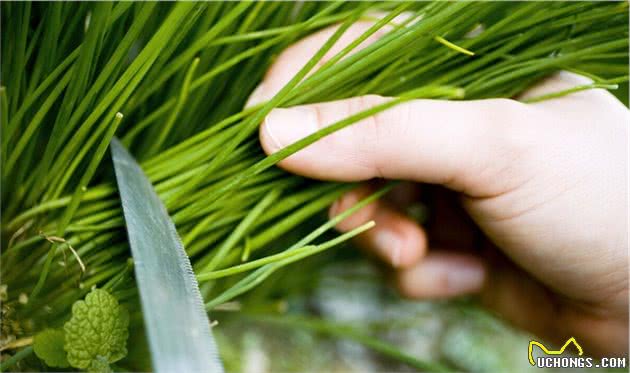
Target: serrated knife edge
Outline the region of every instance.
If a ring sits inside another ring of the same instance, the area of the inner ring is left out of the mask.
[[[222,373],[223,369],[205,310],[194,272],[172,221],[166,209],[139,165],[132,156],[115,137],[110,144],[113,162],[131,250],[134,261],[134,269],[139,290],[154,371],[162,373],[179,372],[212,372]]]

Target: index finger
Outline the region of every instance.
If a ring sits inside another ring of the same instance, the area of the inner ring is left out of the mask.
[[[326,28],[304,38],[283,51],[267,72],[261,83],[252,93],[247,102],[246,107],[252,106],[270,99],[283,88],[337,30],[339,25]],[[315,69],[318,69],[358,38],[362,36],[375,23],[371,21],[357,21],[339,39],[317,64]],[[392,30],[392,24],[400,24],[409,18],[409,13],[401,13],[393,19],[391,23],[382,27],[368,37],[355,48],[354,52],[359,51],[371,44]],[[382,18],[383,14],[376,14],[376,18]]]

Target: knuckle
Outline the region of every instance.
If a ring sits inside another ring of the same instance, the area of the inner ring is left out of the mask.
[[[378,127],[386,124],[386,117],[383,116],[383,112],[381,112],[370,116],[360,121],[358,125],[350,127],[355,129],[354,135],[362,135],[363,140],[376,139],[379,135]],[[348,101],[347,110],[347,116],[357,114],[364,111],[386,102],[386,98],[376,95],[366,95],[353,98]]]
[[[331,124],[332,123],[325,123],[322,106],[316,104],[314,105],[309,105],[308,107],[311,112],[313,122],[314,122],[318,130],[323,128]]]
[[[486,108],[478,112],[477,117],[474,122],[476,128],[471,128],[471,134],[475,139],[475,143],[494,148],[499,148],[505,151],[514,152],[523,150],[529,148],[531,140],[524,125],[524,118],[530,117],[529,112],[529,108],[527,105],[512,99],[501,98],[489,100],[486,104]]]
[[[351,127],[349,135],[353,136],[357,149],[362,155],[363,160],[367,166],[371,171],[372,177],[383,178],[387,173],[387,162],[390,157],[386,156],[387,150],[385,149],[391,148],[391,139],[400,135],[408,121],[405,118],[409,116],[409,112],[408,108],[395,107],[387,110],[381,111],[364,119],[356,125]],[[357,113],[369,109],[387,102],[392,99],[379,95],[365,95],[351,99],[348,110],[352,113]]]
[[[530,131],[536,124],[531,122],[526,124],[524,118],[530,119],[534,117],[534,113],[532,113],[528,105],[512,99],[498,99],[497,108],[497,116],[499,119],[499,124],[495,130],[493,141],[507,152],[521,154],[531,148],[534,137],[530,135],[536,131]]]
[[[382,166],[382,159],[379,155],[379,150],[381,146],[383,134],[388,130],[381,127],[388,125],[388,119],[384,112],[380,112],[366,118],[354,129],[359,133],[355,134],[360,137],[361,150],[370,166],[373,171],[373,177],[383,177]],[[357,98],[356,104],[361,111],[366,110],[386,102],[386,98],[376,95],[365,95]]]
[[[468,195],[479,197],[498,194],[511,189],[514,183],[518,183],[517,171],[533,150],[536,139],[535,135],[536,131],[532,124],[529,109],[526,105],[512,99],[491,99],[478,103],[484,106],[470,111],[466,119],[467,124],[461,127],[465,132],[462,136],[465,140],[466,147],[461,150],[461,156],[468,158],[465,168],[459,171],[460,175],[459,187]]]

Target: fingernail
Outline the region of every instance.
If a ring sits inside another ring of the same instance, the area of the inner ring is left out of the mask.
[[[374,243],[375,246],[381,256],[389,260],[394,267],[399,267],[401,260],[401,256],[403,248],[403,243],[398,234],[390,230],[384,229],[380,229],[375,232]]]
[[[257,105],[268,100],[270,98],[268,97],[267,96],[266,89],[264,83],[260,83],[254,90],[250,95],[245,105],[245,109]]]
[[[287,109],[276,108],[267,115],[263,124],[263,133],[268,139],[267,145],[271,145],[273,152],[292,144],[297,141],[317,131],[318,127],[316,114],[313,110],[306,107],[296,107]]]
[[[465,293],[477,291],[482,287],[485,275],[484,269],[480,264],[474,263],[469,263],[463,264],[463,263],[455,269],[448,272],[447,277],[447,285],[450,291],[454,293]]]

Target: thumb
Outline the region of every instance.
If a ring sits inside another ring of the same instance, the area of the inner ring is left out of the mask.
[[[501,99],[466,101],[417,100],[407,102],[368,118],[325,137],[282,161],[280,166],[292,172],[319,179],[346,181],[358,181],[378,177],[439,184],[473,196],[494,195],[497,191],[490,185],[497,184],[492,170],[504,170],[514,158],[523,146],[521,139],[513,141],[521,135],[512,129],[523,128],[516,123],[532,115],[530,107],[512,100]],[[300,106],[284,109],[274,109],[266,118],[260,129],[260,140],[266,153],[271,154],[323,128],[349,116],[386,102],[388,98],[371,95],[331,102]]]

